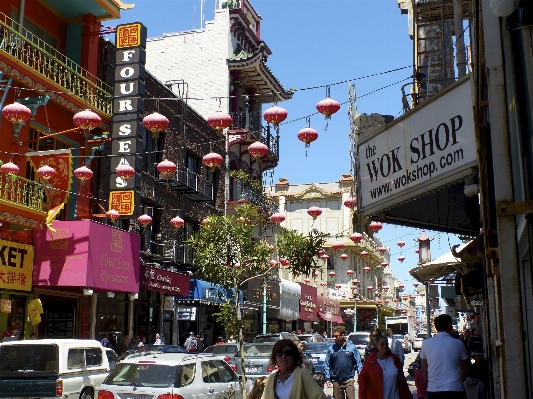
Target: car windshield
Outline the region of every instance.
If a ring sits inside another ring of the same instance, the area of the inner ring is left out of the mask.
[[[237,351],[237,345],[214,345],[205,349],[204,352],[205,353],[221,354],[236,353]]]
[[[58,347],[55,345],[29,345],[4,345],[0,346],[0,375],[4,375],[23,371],[48,375],[53,375],[57,374],[58,366]]]
[[[251,344],[253,345],[245,346],[244,349],[244,353],[245,357],[268,357],[270,356],[272,351],[273,345],[265,345],[257,344],[259,345]]]
[[[194,378],[195,372],[195,363],[175,366],[173,365],[164,365],[152,363],[121,363],[109,374],[104,383],[108,385],[129,386],[163,388],[174,386],[179,387],[190,384]]]
[[[355,345],[367,345],[369,342],[369,334],[363,335],[365,334],[360,334],[362,335],[351,335],[349,336],[349,340]]]
[[[254,341],[255,342],[259,343],[266,342],[276,342],[281,339],[279,335],[264,335],[262,336],[257,336]]]
[[[330,346],[330,344],[326,343],[308,343],[305,348],[305,352],[316,353],[324,353],[327,351]]]

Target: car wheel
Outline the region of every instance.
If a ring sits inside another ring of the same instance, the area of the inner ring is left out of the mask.
[[[94,392],[92,388],[87,388],[83,390],[80,396],[80,399],[94,399]]]

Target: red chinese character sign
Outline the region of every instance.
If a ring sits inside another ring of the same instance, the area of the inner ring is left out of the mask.
[[[110,193],[110,202],[114,201],[119,204],[115,206],[110,204],[109,209],[115,209],[123,218],[131,218],[140,216],[140,175],[136,173],[141,167],[141,159],[139,155],[144,152],[144,139],[145,129],[141,122],[144,111],[146,45],[147,29],[140,22],[126,25],[119,25],[116,30],[115,85],[114,83],[113,120],[111,150],[113,156],[111,162]],[[119,171],[127,169],[132,171],[132,177],[126,176]],[[123,193],[130,193],[132,197],[127,196]]]
[[[32,278],[34,251],[35,247],[4,240],[0,240],[0,289],[6,289],[22,291],[31,291],[32,287]]]

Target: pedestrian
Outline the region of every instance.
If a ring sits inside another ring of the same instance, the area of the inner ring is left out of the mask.
[[[203,352],[203,351],[205,347],[203,340],[204,339],[201,339],[200,335],[196,335],[197,348],[197,352],[199,353]]]
[[[227,342],[230,343],[236,343],[236,341],[233,335],[230,335],[230,336]]]
[[[121,355],[130,348],[130,337],[128,336],[124,336],[123,338],[123,342],[119,345],[118,350],[118,354]]]
[[[412,395],[410,392],[399,357],[392,353],[388,345],[388,341],[387,337],[383,336],[377,338],[376,343],[377,349],[370,354],[366,359],[363,367],[358,379],[359,393],[359,399],[412,399]]]
[[[130,344],[129,349],[134,350],[139,349],[137,348],[141,346],[140,343],[140,338],[138,335],[134,336]]]
[[[415,377],[415,385],[417,389],[417,399],[427,399],[427,382],[425,379],[422,371],[419,367],[415,372],[414,379]]]
[[[194,332],[190,332],[189,335],[184,344],[184,347],[187,351],[192,352],[196,352],[197,350],[197,342],[195,337]]]
[[[325,339],[328,338],[328,334],[325,330],[323,333],[323,336]]]
[[[139,347],[142,347],[147,345],[146,340],[147,342],[147,338],[146,335],[141,335],[140,340]]]
[[[327,387],[333,387],[333,395],[335,399],[355,399],[355,389],[354,385],[355,377],[355,372],[360,373],[362,368],[360,356],[358,351],[354,344],[350,341],[345,340],[345,326],[336,326],[333,330],[333,337],[335,341],[328,349],[326,353],[325,364],[325,381]]]
[[[428,383],[428,399],[464,398],[463,383],[467,374],[469,357],[463,344],[460,340],[455,339],[451,336],[452,330],[452,320],[450,316],[444,314],[437,316],[434,320],[434,325],[437,333],[434,337],[424,340],[420,353],[421,363],[421,368],[425,378]]]
[[[157,333],[156,332],[154,341],[153,345],[161,345],[162,343],[160,336],[160,335],[161,334]]]
[[[382,336],[381,330],[378,328],[373,328],[370,333],[369,338],[369,342],[365,348],[365,359],[373,352],[377,349],[376,340],[377,339]]]
[[[399,357],[401,363],[403,367],[404,364],[404,353],[403,346],[400,340],[394,338],[394,333],[392,329],[387,329],[389,346],[390,351]]]
[[[263,392],[262,399],[301,399],[326,399],[325,393],[315,381],[309,372],[302,368],[303,358],[293,341],[289,339],[281,339],[274,344],[270,358],[270,367],[278,367],[278,370],[268,376]]]
[[[485,399],[485,389],[483,384],[478,376],[477,371],[474,367],[470,366],[468,369],[466,378],[463,382],[463,385],[467,399]]]
[[[216,343],[214,344],[217,345],[224,344],[224,341],[222,336],[218,336],[217,339]]]

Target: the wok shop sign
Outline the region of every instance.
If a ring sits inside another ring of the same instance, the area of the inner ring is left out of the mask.
[[[430,100],[417,108],[409,114],[392,122],[388,128],[378,133],[360,136],[358,146],[358,185],[359,211],[364,214],[373,214],[465,178],[473,173],[473,168],[477,166],[475,138],[472,107],[471,82],[468,77],[434,100]]]

